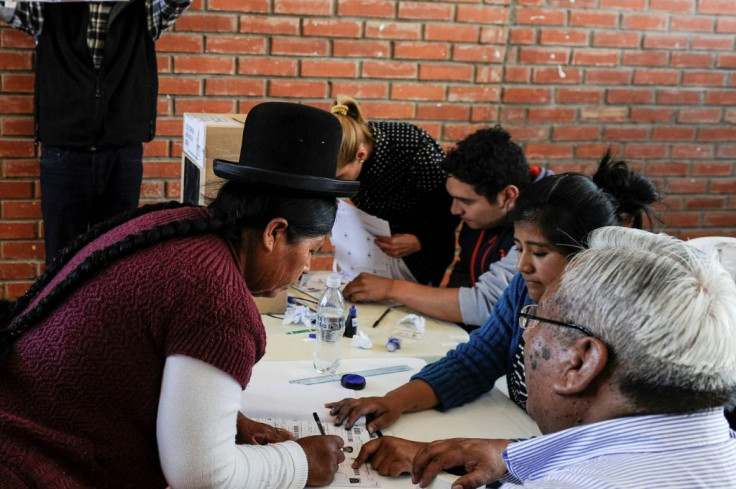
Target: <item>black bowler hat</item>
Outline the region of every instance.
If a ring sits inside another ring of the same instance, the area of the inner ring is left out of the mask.
[[[342,128],[337,118],[329,112],[309,106],[282,102],[266,102],[253,107],[246,117],[243,133],[243,140],[239,162],[214,159],[214,172],[217,176],[230,180],[259,185],[285,191],[291,194],[320,197],[351,197],[357,193],[360,182],[339,180],[335,178],[342,136]]]

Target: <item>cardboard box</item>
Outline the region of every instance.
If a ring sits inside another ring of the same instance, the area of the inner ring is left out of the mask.
[[[214,198],[222,180],[214,175],[213,168],[213,159],[223,159],[238,162],[240,155],[243,127],[246,115],[242,114],[218,114],[184,113],[181,184],[182,192],[182,202],[193,204],[203,205],[207,203],[207,198]]]

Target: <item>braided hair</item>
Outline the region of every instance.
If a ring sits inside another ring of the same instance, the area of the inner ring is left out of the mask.
[[[276,217],[284,217],[289,224],[287,228],[287,240],[291,243],[307,238],[325,235],[330,231],[335,218],[337,205],[334,198],[314,198],[295,196],[274,196],[268,191],[246,184],[228,181],[209,205],[211,216],[200,218],[174,221],[132,234],[117,242],[89,254],[75,269],[70,272],[27,312],[20,314],[82,248],[106,232],[125,222],[151,212],[186,206],[175,202],[146,206],[126,213],[96,226],[78,238],[59,254],[46,271],[11,307],[5,306],[5,315],[0,326],[9,325],[0,331],[0,365],[8,358],[17,339],[40,322],[85,282],[118,260],[139,251],[173,239],[210,234],[217,234],[237,248],[242,245],[243,230],[247,228],[263,229],[270,220]]]

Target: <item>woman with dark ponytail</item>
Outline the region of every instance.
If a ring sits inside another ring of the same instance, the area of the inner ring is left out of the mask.
[[[326,111],[294,104],[264,103],[253,108],[245,125],[240,162],[215,161],[214,173],[227,180],[209,207],[192,207],[174,203],[146,207],[101,224],[69,246],[19,300],[2,306],[0,317],[0,487],[120,487],[151,488],[298,487],[329,484],[343,456],[338,436],[307,437],[294,441],[289,433],[249,420],[238,412],[241,392],[250,378],[252,367],[265,353],[265,331],[252,296],[274,296],[308,270],[311,255],[320,248],[334,223],[337,197],[354,195],[359,184],[334,179],[342,132],[338,121]]]
[[[611,157],[606,153],[594,178],[578,173],[566,173],[547,177],[535,182],[521,193],[509,215],[514,224],[514,243],[519,254],[518,271],[495,306],[488,320],[470,335],[470,340],[451,351],[444,358],[425,367],[407,383],[381,397],[357,399],[351,398],[329,404],[337,421],[347,420],[348,428],[359,416],[370,414],[374,416],[367,428],[374,430],[384,428],[397,420],[402,413],[432,408],[444,410],[469,402],[491,390],[499,377],[506,375],[510,398],[522,408],[526,408],[523,331],[519,322],[526,307],[536,304],[548,286],[560,276],[569,259],[586,247],[588,235],[599,227],[627,224],[621,218],[632,217],[632,223],[641,223],[651,204],[659,198],[656,188],[650,181],[621,162],[611,168]],[[385,475],[401,470],[395,465],[412,458],[425,444],[384,438],[379,449],[380,466],[373,468]],[[487,448],[491,454],[499,446],[490,444]],[[367,446],[368,453],[373,453],[377,448]]]

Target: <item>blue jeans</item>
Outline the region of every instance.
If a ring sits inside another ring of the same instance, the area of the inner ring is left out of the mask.
[[[110,218],[124,211],[137,208],[142,180],[142,144],[117,148],[94,150],[48,146],[42,147],[40,180],[42,197],[41,201],[44,224],[46,264],[50,264],[57,253],[79,235],[87,231],[90,226]]]

